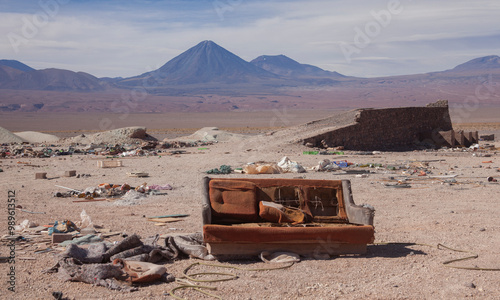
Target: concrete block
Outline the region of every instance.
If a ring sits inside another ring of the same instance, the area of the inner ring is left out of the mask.
[[[43,173],[36,173],[35,175],[35,179],[47,179],[47,175],[46,177],[47,173],[45,172]]]
[[[456,143],[455,135],[455,131],[454,130],[450,130],[448,131],[439,131],[436,136],[433,139],[437,146],[442,147],[454,147]]]
[[[455,136],[455,140],[456,140],[455,146],[465,146],[465,139],[464,132],[462,131],[458,131],[460,132],[456,132]]]
[[[477,143],[479,142],[479,138],[478,131],[473,131],[475,132],[472,132],[473,140],[475,141],[472,143]]]
[[[480,136],[480,140],[481,139],[484,141],[494,141],[495,139],[494,134],[490,134],[492,135],[484,135]]]
[[[107,161],[98,161],[98,167],[101,168],[107,168],[122,167],[123,165],[121,160],[111,160]]]
[[[72,170],[68,171],[65,171],[65,177],[72,177],[76,176],[76,170]]]
[[[468,147],[469,147],[474,143],[473,140],[473,133],[471,132],[464,132],[464,142],[463,146]]]
[[[71,240],[73,237],[73,235],[68,233],[53,233],[52,236],[52,243],[54,244],[58,244],[67,240]]]

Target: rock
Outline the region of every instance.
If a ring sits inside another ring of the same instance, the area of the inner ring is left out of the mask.
[[[476,287],[476,285],[475,284],[471,282],[472,283],[466,283],[465,286],[469,288],[475,289]]]

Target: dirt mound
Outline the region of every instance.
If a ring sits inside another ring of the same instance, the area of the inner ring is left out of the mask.
[[[0,127],[0,143],[18,143],[27,142],[23,138],[14,134],[8,130],[2,127]]]
[[[67,139],[63,140],[63,143],[95,144],[115,144],[130,143],[141,142],[145,140],[158,140],[146,133],[146,127],[126,127],[113,130],[105,131],[94,134],[88,135],[82,135]]]
[[[248,147],[254,149],[272,151],[277,151],[284,148],[289,148],[295,145],[299,145],[305,139],[323,134],[334,130],[352,125],[356,123],[356,117],[358,113],[358,109],[345,112],[340,112],[329,117],[299,125],[286,128],[281,130],[270,132],[264,135],[260,135],[254,136],[245,141],[246,145],[241,147]]]
[[[204,127],[192,134],[193,135],[177,138],[174,140],[189,141],[217,141],[221,142],[232,141],[239,141],[248,137],[244,135],[221,130],[216,127]],[[165,139],[165,141],[169,141],[169,139]]]
[[[57,142],[61,139],[60,138],[54,135],[31,131],[26,131],[22,132],[16,132],[15,135],[31,143],[39,143],[48,142],[53,143]]]

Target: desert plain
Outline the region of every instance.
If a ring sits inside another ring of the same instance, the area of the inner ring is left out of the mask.
[[[369,204],[375,208],[375,244],[369,245],[366,255],[336,256],[322,260],[306,258],[289,268],[269,271],[228,270],[239,277],[234,280],[205,284],[217,288],[210,293],[226,299],[500,299],[498,284],[500,264],[500,226],[499,213],[500,185],[486,178],[500,179],[500,108],[479,108],[462,116],[449,108],[455,129],[478,130],[480,135],[495,133],[496,141],[479,141],[480,149],[447,149],[400,152],[378,152],[364,156],[357,151],[346,151],[340,155],[306,155],[307,146],[276,143],[272,136],[258,135],[332,115],[335,111],[277,111],[226,113],[180,113],[116,115],[92,114],[1,114],[1,126],[13,132],[32,130],[66,137],[100,131],[98,123],[107,118],[114,127],[146,126],[149,134],[158,138],[176,138],[190,134],[202,127],[216,126],[223,130],[244,134],[249,136],[201,147],[186,148],[187,153],[171,155],[166,151],[155,156],[123,157],[123,167],[103,169],[97,167],[97,161],[107,159],[103,156],[87,155],[57,156],[46,158],[9,157],[0,160],[0,188],[3,206],[0,210],[0,236],[8,235],[8,192],[15,191],[16,204],[26,211],[14,210],[17,225],[26,219],[42,225],[65,219],[79,221],[82,210],[86,211],[93,223],[106,230],[145,237],[161,234],[187,234],[201,231],[202,180],[208,170],[225,164],[237,168],[256,161],[275,162],[286,156],[307,168],[313,167],[322,159],[343,160],[360,165],[373,164],[407,166],[413,162],[424,166],[427,176],[419,176],[406,167],[394,170],[384,167],[370,168],[371,173],[364,177],[333,171],[263,175],[235,174],[209,176],[222,177],[294,178],[321,179],[350,179],[355,204]],[[59,249],[39,254],[34,252],[46,248],[57,248],[50,244],[26,242],[17,244],[15,264],[0,262],[0,294],[2,299],[54,299],[52,292],[62,292],[62,299],[174,299],[165,293],[176,287],[177,283],[157,283],[140,285],[137,292],[124,293],[79,282],[62,282],[53,274],[42,273],[55,263]],[[149,196],[132,205],[117,205],[113,202],[73,202],[76,198],[59,198],[52,196],[64,186],[80,190],[103,183],[139,185],[145,182],[152,184],[169,184],[174,188],[165,195]],[[189,214],[180,221],[162,227],[147,221],[146,215]],[[164,263],[168,272],[180,278],[184,269],[199,259],[187,258]],[[252,268],[275,267],[256,260],[220,262],[221,264]],[[469,256],[469,252],[458,252],[436,247],[439,244],[477,254],[478,258],[456,262],[450,265],[466,268],[452,268],[442,262]],[[186,299],[209,299],[207,295],[191,290],[176,293]],[[389,188],[384,185],[405,178],[412,188]],[[15,265],[15,292],[8,291],[9,269]],[[63,176],[67,170],[76,170],[77,174],[91,174],[80,178]],[[128,177],[127,172],[148,172],[147,178]],[[6,242],[1,242],[0,256],[8,256],[9,251]],[[197,271],[228,271],[202,265]],[[430,176],[457,175],[452,182]],[[48,179],[34,179],[37,172],[46,172]],[[119,235],[105,239],[112,242],[123,238]]]

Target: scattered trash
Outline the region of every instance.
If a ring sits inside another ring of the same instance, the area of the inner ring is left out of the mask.
[[[183,220],[180,218],[148,218],[147,221],[158,223],[169,223],[181,221]]]
[[[172,190],[173,188],[169,184],[161,185],[155,185],[157,184],[149,186],[147,187],[151,190]]]
[[[187,154],[188,152],[184,150],[172,150],[174,151],[170,151],[171,156],[172,155]]]
[[[85,229],[92,229],[95,231],[94,225],[90,217],[86,212],[84,208],[80,214],[81,222],[80,220],[79,226],[80,230]]]
[[[52,233],[64,233],[76,231],[79,231],[79,229],[72,221],[68,220],[63,220],[65,221],[55,221],[54,225],[53,226],[49,228],[48,233],[50,235],[52,235]]]
[[[71,244],[78,245],[84,245],[101,242],[103,241],[101,237],[91,234],[70,240],[67,240],[58,244],[60,245],[58,246],[65,247]]]
[[[491,135],[481,135],[480,138],[481,140],[486,141],[494,141],[495,139],[495,135],[493,134],[489,134]]]
[[[97,166],[100,168],[109,168],[122,167],[123,165],[122,161],[120,160],[111,160],[107,161],[99,161],[97,162]]]
[[[306,155],[318,155],[319,153],[319,151],[303,151],[303,154]]]
[[[167,184],[159,185],[155,184],[148,186],[146,182],[137,187],[132,187],[128,184],[117,184],[103,183],[95,187],[89,187],[82,191],[58,185],[55,186],[69,190],[69,192],[55,192],[53,197],[60,197],[64,198],[69,197],[73,197],[82,198],[82,200],[74,200],[75,203],[84,202],[114,201],[114,205],[131,205],[138,204],[137,200],[140,200],[148,195],[166,195],[166,193],[158,192],[162,190],[169,190],[173,189],[171,185]],[[131,190],[135,192],[126,193]]]
[[[215,168],[207,171],[206,173],[209,174],[230,174],[232,171],[231,167],[227,165],[222,165],[218,168]]]
[[[385,187],[394,188],[411,188],[411,185],[404,183],[400,184],[400,183],[396,184],[384,184]]]
[[[73,235],[72,234],[64,233],[53,233],[52,236],[52,244],[58,244],[68,240],[72,240],[73,239]]]
[[[156,218],[154,219],[165,218],[178,218],[187,217],[190,215],[188,214],[172,214],[170,215],[156,216],[146,217],[150,219]]]
[[[129,172],[126,174],[130,177],[148,177],[149,175],[149,173],[143,172]]]
[[[319,154],[322,155],[344,155],[344,152],[342,151],[320,151]]]
[[[351,170],[345,169],[347,170],[342,170],[342,172],[338,174],[340,175],[344,174],[349,175],[354,175],[365,174],[369,174],[373,173],[369,170]]]
[[[14,228],[15,231],[25,231],[29,229],[30,228],[38,227],[39,225],[36,223],[27,219],[24,220],[24,221],[19,224],[21,225],[15,225]]]
[[[333,161],[334,165],[335,164],[340,168],[344,168],[348,167],[348,162],[346,161]]]
[[[330,171],[339,169],[340,167],[336,164],[327,159],[323,159],[325,160],[320,161],[317,166],[313,167],[312,170],[319,171]]]
[[[263,251],[259,256],[262,261],[266,263],[285,263],[296,262],[300,262],[300,257],[298,254],[290,252],[279,252],[271,253],[267,251]]]
[[[281,168],[280,168],[275,164],[262,164],[252,163],[243,167],[243,172],[247,174],[277,174],[281,173]]]
[[[35,212],[26,210],[19,208],[15,208],[17,209],[24,212],[32,214],[47,214],[44,212]]]
[[[133,284],[158,281],[171,282],[175,280],[173,276],[166,273],[166,267],[155,263],[165,260],[169,261],[190,256],[206,260],[214,260],[213,256],[209,254],[207,249],[203,244],[202,233],[189,234],[191,235],[168,236],[161,238],[157,235],[146,239],[142,241],[135,233],[112,246],[104,242],[91,243],[88,247],[81,247],[75,244],[68,244],[64,252],[60,255],[57,264],[44,273],[58,273],[58,277],[64,281],[79,281],[120,291],[127,292],[134,291],[139,288]]]
[[[306,171],[301,165],[294,161],[292,161],[287,157],[285,156],[278,162],[277,166],[280,167],[283,172],[300,173],[305,173]]]

